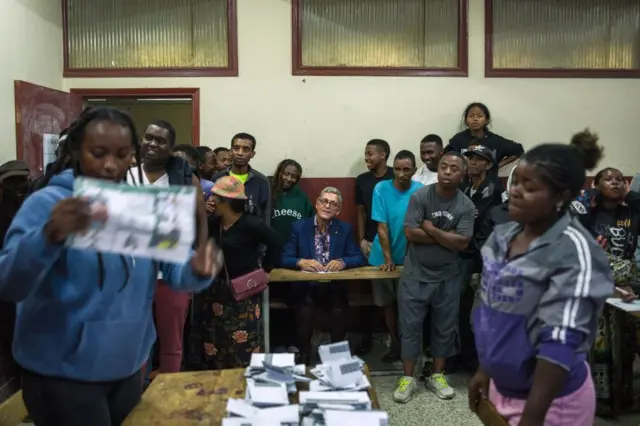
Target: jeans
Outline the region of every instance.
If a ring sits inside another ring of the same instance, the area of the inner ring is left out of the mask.
[[[92,383],[44,376],[24,370],[23,375],[23,399],[30,417],[36,426],[113,426],[120,425],[140,400],[142,392],[142,380],[140,371],[132,376],[117,381]]]

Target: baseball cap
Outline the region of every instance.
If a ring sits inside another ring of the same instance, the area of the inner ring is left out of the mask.
[[[482,145],[475,145],[470,147],[467,151],[465,151],[463,155],[467,157],[470,157],[474,155],[477,155],[482,157],[489,161],[491,164],[495,164],[495,156],[494,152],[490,149]]]
[[[10,177],[17,176],[25,176],[25,177],[29,175],[29,169],[27,165],[24,161],[12,160],[0,165],[0,180]]]
[[[220,197],[231,199],[235,199],[246,200],[245,189],[244,185],[241,181],[236,178],[232,176],[223,176],[216,181],[210,191],[212,193]]]

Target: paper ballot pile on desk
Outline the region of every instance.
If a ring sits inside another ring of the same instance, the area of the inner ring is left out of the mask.
[[[227,406],[228,418],[223,419],[223,426],[249,426],[253,425],[270,426],[342,426],[346,423],[350,426],[379,426],[388,424],[387,412],[379,411],[372,411],[372,405],[367,390],[371,386],[363,371],[364,362],[351,354],[348,342],[340,342],[333,344],[320,346],[319,351],[321,363],[309,371],[316,379],[307,378],[305,365],[295,365],[294,354],[253,354],[251,361],[245,372],[247,384],[244,400],[229,399]],[[303,382],[308,385],[309,391],[299,391],[299,405],[289,405],[289,395],[297,392],[297,384]]]

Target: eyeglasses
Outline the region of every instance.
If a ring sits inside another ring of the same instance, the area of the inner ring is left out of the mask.
[[[322,206],[327,206],[327,205],[331,208],[337,208],[340,206],[337,202],[323,198],[319,198],[318,201]]]

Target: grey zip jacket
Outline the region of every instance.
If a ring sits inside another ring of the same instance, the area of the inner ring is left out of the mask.
[[[590,377],[586,361],[587,353],[595,338],[598,321],[606,299],[614,293],[614,281],[605,253],[579,221],[566,213],[544,234],[532,243],[527,252],[511,259],[507,258],[510,243],[523,227],[519,223],[513,222],[497,226],[482,249],[483,267],[481,294],[481,305],[474,313],[475,340],[481,367],[493,380],[499,392],[506,397],[526,399],[531,387],[537,359],[544,359],[559,366],[568,372],[564,387],[559,396],[565,396],[577,390]]]

